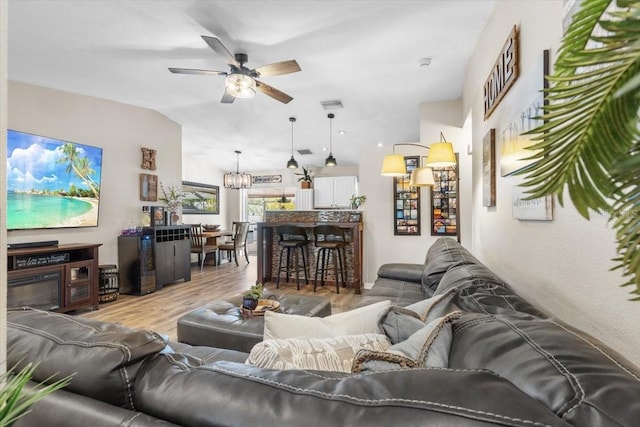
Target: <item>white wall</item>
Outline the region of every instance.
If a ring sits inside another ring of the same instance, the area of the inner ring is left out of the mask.
[[[392,152],[392,143],[382,147],[370,148],[362,148],[360,152],[359,194],[367,196],[367,202],[359,209],[364,211],[364,281],[366,286],[370,286],[377,276],[378,267],[385,263],[422,263],[428,248],[438,237],[430,235],[430,190],[426,187],[421,187],[421,236],[394,236],[394,221],[395,209],[393,199],[393,179],[380,175],[382,162],[385,155]],[[454,142],[454,149],[460,154],[461,182],[470,188],[470,162],[466,153],[466,147],[470,142],[469,132],[463,129],[462,104],[460,100],[426,103],[420,105],[419,141],[398,141],[394,143],[416,142],[427,146],[438,141],[441,131],[449,141]],[[461,200],[462,211],[458,213],[463,219],[463,239],[470,238],[470,231],[465,232],[465,223],[470,221],[470,202]],[[396,146],[396,154],[426,156],[428,151],[419,147]],[[460,197],[470,197],[469,193]],[[470,230],[470,224],[466,224],[466,228]]]
[[[79,228],[75,229],[12,231],[7,234],[9,243],[50,240],[58,240],[62,243],[101,243],[98,260],[102,264],[117,264],[117,238],[122,228],[128,227],[132,220],[140,224],[140,213],[143,205],[163,205],[162,202],[143,202],[139,200],[139,173],[150,173],[158,175],[159,182],[166,184],[181,184],[181,127],[170,119],[152,110],[100,99],[17,82],[9,80],[8,97],[8,127],[15,130],[103,148],[103,164],[99,224],[98,228]],[[141,147],[156,149],[157,171],[150,171],[141,169]]]
[[[473,253],[528,299],[552,315],[591,334],[623,354],[635,364],[640,365],[640,342],[636,328],[640,321],[640,303],[628,301],[630,295],[626,289],[617,286],[623,282],[619,273],[608,271],[614,265],[610,260],[615,256],[614,235],[604,217],[596,217],[589,222],[579,216],[570,203],[564,208],[555,205],[554,220],[550,222],[521,222],[511,218],[511,188],[521,182],[521,178],[497,176],[497,204],[495,208],[482,207],[482,139],[491,127],[499,130],[509,118],[507,111],[509,106],[527,97],[522,86],[523,77],[538,64],[544,49],[552,48],[552,58],[556,55],[561,33],[562,1],[520,1],[516,2],[498,2],[469,62],[464,89],[464,112],[472,110],[473,124]],[[489,119],[483,120],[483,84],[514,23],[520,26],[521,66],[521,77]],[[500,137],[496,142],[497,165],[500,159]]]

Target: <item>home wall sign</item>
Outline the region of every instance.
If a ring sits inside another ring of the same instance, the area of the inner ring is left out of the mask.
[[[252,178],[252,184],[267,184],[282,183],[282,175],[253,175]]]
[[[517,26],[514,26],[508,37],[506,42],[501,51],[497,60],[484,84],[484,117],[485,121],[489,117],[517,79],[519,75],[519,34]]]

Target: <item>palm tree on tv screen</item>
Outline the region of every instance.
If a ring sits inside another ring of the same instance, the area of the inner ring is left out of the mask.
[[[95,198],[99,198],[99,185],[90,177],[96,172],[91,167],[89,160],[86,156],[82,156],[75,145],[71,143],[65,143],[62,147],[62,151],[65,156],[57,161],[60,163],[68,163],[67,165],[66,172],[69,173],[73,172],[89,187]]]

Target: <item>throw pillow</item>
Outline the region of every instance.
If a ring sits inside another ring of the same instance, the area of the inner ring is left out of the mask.
[[[455,289],[444,294],[435,296],[404,307],[396,306],[390,307],[387,312],[382,315],[380,321],[380,328],[389,338],[393,345],[404,341],[417,331],[423,328],[424,324],[442,316],[451,311],[450,300],[455,293]]]
[[[283,370],[304,369],[326,371],[351,372],[351,367],[355,356],[358,351],[365,349],[378,352],[384,352],[390,345],[390,341],[382,334],[363,334],[326,338],[294,338],[267,340],[257,344],[252,348],[249,357],[245,363],[265,368]]]
[[[371,334],[379,333],[378,321],[390,305],[390,301],[382,301],[377,303],[322,318],[269,312],[265,312],[264,333],[264,340],[303,337],[325,338],[348,335]]]
[[[450,322],[460,316],[461,312],[453,312],[447,315],[429,322],[403,342],[393,345],[386,351],[359,350],[352,365],[352,372],[380,371],[394,369],[432,367],[448,367],[448,359],[452,336]]]

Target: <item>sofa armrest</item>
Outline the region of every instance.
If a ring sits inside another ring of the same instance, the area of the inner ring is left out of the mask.
[[[393,263],[383,264],[379,269],[377,273],[378,277],[416,283],[421,283],[422,276],[424,268],[423,264]]]

